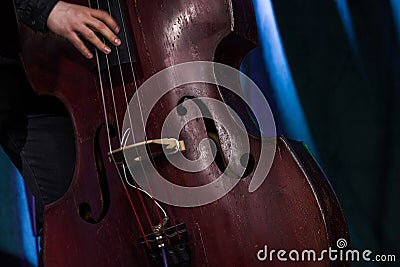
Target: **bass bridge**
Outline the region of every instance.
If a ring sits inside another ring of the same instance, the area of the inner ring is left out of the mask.
[[[178,224],[174,226],[168,228],[164,228],[161,224],[153,227],[153,233],[141,237],[141,243],[147,254],[151,260],[154,266],[164,266],[164,261],[168,262],[168,266],[177,266],[181,267],[190,266],[190,249],[188,235],[185,223]]]

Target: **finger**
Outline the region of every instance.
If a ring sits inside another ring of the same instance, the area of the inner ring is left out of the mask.
[[[114,45],[118,47],[121,43],[120,39],[119,39],[109,27],[101,21],[97,19],[92,19],[87,22],[87,24],[88,26],[97,32],[98,32],[103,36],[110,42]]]
[[[111,50],[108,46],[104,44],[104,42],[100,40],[98,36],[95,34],[93,30],[87,27],[85,27],[78,31],[81,36],[92,44],[99,50],[106,54],[108,54],[112,51]]]
[[[91,15],[95,18],[101,21],[110,29],[116,34],[118,34],[119,30],[119,27],[115,20],[106,12],[102,10],[93,9]]]
[[[80,53],[87,58],[90,59],[94,56],[86,46],[75,32],[71,32],[67,37],[67,38]]]

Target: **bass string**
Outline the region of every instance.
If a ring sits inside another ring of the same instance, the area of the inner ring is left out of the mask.
[[[147,239],[145,236],[145,232],[139,218],[130,196],[124,183],[122,179],[122,176],[117,165],[113,155],[111,153],[110,155],[118,173],[118,176],[120,179],[124,188],[125,192],[136,219],[139,225],[140,231],[141,231],[146,243],[149,248],[151,248],[150,244],[149,244]],[[109,125],[107,113],[107,109],[105,101],[104,88],[101,76],[101,72],[99,58],[98,51],[99,50],[95,49],[95,53],[96,59],[99,78],[100,89],[102,97],[103,110],[107,129],[109,128]],[[107,130],[107,138],[110,152],[112,151],[111,138],[109,132],[109,130]]]
[[[160,204],[156,202],[156,201],[152,195],[137,186],[133,185],[129,183],[125,169],[127,167],[123,164],[124,177],[127,184],[132,187],[136,188],[138,194],[143,208],[145,212],[150,227],[153,227],[146,207],[143,200],[142,195],[139,190],[143,192],[150,197],[151,197],[155,206],[160,222],[162,222],[161,215],[159,209],[161,209],[165,218],[167,218],[167,214]],[[118,175],[122,183],[124,188],[130,204],[145,240],[148,246],[149,246],[143,227],[128,191],[122,177],[117,164],[111,152],[111,158],[118,172]],[[121,134],[119,130],[117,107],[114,94],[114,89],[112,81],[109,60],[106,54],[106,59],[107,69],[109,77],[110,87],[115,115],[117,123],[119,141],[121,146],[123,145],[121,138]],[[125,84],[123,71],[118,49],[116,49],[117,56],[120,74],[121,76],[124,94],[125,101],[127,106],[129,121],[131,128],[133,130],[132,120],[130,114],[128,99]],[[107,107],[105,101],[104,87],[102,82],[100,65],[98,53],[96,49],[96,54],[98,70],[100,85],[102,96],[103,107],[105,119],[108,128],[109,127]],[[137,92],[137,84],[134,69],[133,71],[132,58],[129,49],[127,49],[131,65],[131,69],[136,90]],[[109,150],[112,151],[110,132],[108,131],[107,137],[108,137]],[[127,36],[125,26],[122,22],[124,36],[127,44]],[[123,20],[122,12],[119,0],[118,3],[121,19]],[[141,109],[141,114],[142,125],[144,125],[143,114]],[[109,13],[111,14],[111,10],[109,2],[107,1]],[[132,135],[133,142],[135,143],[135,139],[134,134],[132,130]],[[141,162],[143,173],[146,175],[143,164]],[[138,103],[141,108],[140,100],[138,97]],[[97,4],[99,7],[99,1],[97,0]],[[145,135],[147,140],[145,129],[144,131]]]
[[[148,141],[147,133],[146,132],[142,106],[140,100],[143,96],[143,92],[138,91],[138,87],[135,72],[134,70],[132,57],[131,52],[128,48],[127,50],[130,66],[130,70],[133,76],[134,86],[134,91],[137,92],[138,96],[138,103],[143,132],[144,133],[145,141]],[[174,215],[171,209],[170,205],[166,205],[169,212],[169,216],[167,216],[167,214],[165,210],[161,207],[152,194],[150,195],[145,191],[143,191],[147,194],[152,198],[159,207],[163,213],[165,219],[166,218],[170,217],[175,226],[176,224],[176,220]],[[122,22],[124,20],[124,16],[122,14],[120,0],[117,0],[121,18]],[[122,24],[124,35],[125,40],[128,40],[125,27],[125,23],[122,23]],[[162,186],[164,195],[168,201],[168,196],[167,196],[164,188]],[[156,163],[153,158],[151,158],[152,163],[156,168]],[[150,192],[151,194],[151,187],[152,186],[148,185]],[[148,147],[148,148],[151,154],[151,147]],[[178,230],[178,235],[180,240],[180,234]],[[135,187],[141,190],[141,188],[137,186]],[[166,235],[167,239],[168,243],[169,243],[168,237]],[[141,13],[137,12],[138,16]],[[130,122],[132,126],[132,121],[130,121]],[[142,168],[143,170],[143,166],[142,164]],[[160,179],[160,177],[157,178]],[[148,181],[148,179],[145,180]],[[134,137],[133,140],[134,142]]]
[[[129,194],[119,169],[117,165],[116,161],[112,153],[112,148],[110,132],[110,126],[109,122],[108,117],[107,107],[105,98],[104,87],[102,79],[100,63],[100,57],[97,49],[95,49],[96,63],[97,67],[98,77],[100,88],[102,99],[103,110],[104,114],[105,122],[107,129],[107,137],[110,155],[111,159],[114,164],[117,171],[118,176],[124,188],[124,190],[129,202],[139,226],[141,232],[148,247],[151,248],[147,239],[144,229],[132,200]],[[107,61],[107,67],[109,76],[111,77],[110,69]],[[99,1],[97,0],[97,5],[99,8]],[[91,7],[91,3],[89,1],[89,7]],[[115,118],[118,120],[118,117]],[[113,90],[113,88],[110,89]],[[117,137],[120,138],[120,136]],[[104,43],[104,38],[103,41]]]
[[[146,134],[144,118],[142,108],[140,104],[140,97],[144,98],[143,97],[143,92],[138,92],[138,88],[135,77],[135,74],[131,58],[131,55],[129,49],[128,50],[129,59],[132,74],[133,74],[135,90],[137,92],[138,96],[138,101],[140,113],[140,117],[142,121],[142,126],[144,133],[145,140],[147,143],[148,139],[147,134]],[[167,205],[167,206],[171,220],[177,231],[179,240],[181,239],[181,236],[176,225],[177,225],[177,221],[175,218],[174,214],[171,209],[170,205]],[[134,0],[134,4],[139,21],[143,21],[141,17],[140,18],[140,13],[137,6],[137,0]],[[161,186],[163,190],[164,196],[166,200],[170,199],[166,193],[165,188]],[[157,165],[153,157],[150,158],[152,164],[156,168]],[[145,40],[145,36],[142,26],[141,29],[142,36]],[[158,178],[157,176],[157,181],[161,181],[158,179],[163,179],[157,172]],[[120,9],[121,11],[120,1],[121,0],[117,0]],[[170,242],[167,235],[166,235],[168,243]],[[148,184],[148,187],[151,192],[151,188]],[[151,147],[149,147],[149,150],[151,154]],[[150,55],[150,51],[148,51],[149,56]],[[161,185],[161,182],[159,182],[159,185]],[[121,16],[123,20],[123,16],[121,15]],[[148,181],[147,178],[146,181]]]
[[[140,188],[136,185],[132,185],[132,184],[128,182],[127,175],[125,179],[128,185],[136,189],[138,195],[145,212],[148,222],[152,226],[151,220],[143,199],[142,195],[139,191],[143,192],[152,199],[156,212],[161,223],[162,219],[159,208],[163,213],[164,217],[168,217],[165,211],[157,201],[156,201],[151,192],[151,188],[149,186],[150,193]],[[133,63],[131,52],[128,44],[127,30],[125,26],[124,17],[122,10],[121,5],[119,0],[117,0],[118,8],[122,26],[123,36],[125,40],[128,57],[129,58],[130,68],[134,84],[134,92],[137,92],[137,84],[135,72],[133,67]],[[118,49],[116,49],[119,66],[120,73],[124,90],[124,96],[127,109],[132,138],[132,142],[136,144],[135,135],[131,115],[124,79],[124,75],[122,70],[122,66],[120,58]],[[142,107],[141,106],[140,99],[138,96],[138,103],[140,110],[140,115],[143,129],[146,141],[147,139],[143,117]],[[148,181],[148,178],[146,173],[142,162],[140,162],[143,173],[145,176],[145,180]],[[109,1],[107,1],[109,12],[111,15],[111,9]],[[135,174],[131,173],[132,177]],[[126,144],[120,144],[123,146]]]
[[[133,65],[133,58],[130,49],[127,45],[127,52],[129,60],[130,67],[130,71],[132,75],[134,86],[133,91],[138,94],[137,101],[139,109],[141,121],[141,125],[143,130],[144,137],[146,143],[148,140],[147,134],[146,132],[142,106],[140,99],[140,95],[138,89],[137,83],[136,76]],[[155,199],[152,193],[151,187],[148,182],[149,180],[147,174],[144,170],[143,164],[140,160],[141,167],[145,176],[145,179],[147,183],[147,187],[150,192],[148,193],[145,191],[147,194],[153,201],[161,210],[163,212],[164,218],[168,217],[165,211],[158,203]],[[122,11],[121,4],[119,0],[117,2],[120,14],[124,36],[126,44],[128,44],[127,39],[128,41],[127,32],[125,27],[124,18]],[[131,116],[129,118],[132,131],[132,139],[133,143],[136,143],[133,129],[132,125],[133,125]],[[156,209],[159,218],[161,224],[162,221],[161,214],[159,213],[159,209]],[[138,191],[140,200],[142,201],[141,193],[140,195]],[[138,190],[139,186],[134,187]],[[151,149],[149,146],[149,150],[151,154]],[[131,112],[128,110],[129,114]],[[135,174],[131,173],[133,177],[133,175]],[[129,109],[129,103],[128,106]]]

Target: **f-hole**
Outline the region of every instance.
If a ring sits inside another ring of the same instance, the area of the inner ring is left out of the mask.
[[[92,211],[90,203],[84,202],[79,204],[79,213],[81,218],[86,222],[94,224],[100,222],[104,218],[108,211],[110,206],[110,193],[109,188],[106,171],[101,150],[101,146],[100,137],[102,129],[106,128],[105,123],[97,128],[95,136],[94,141],[93,151],[95,159],[97,177],[99,185],[101,206],[101,213],[97,219],[93,218],[91,211]],[[112,126],[109,126],[110,132],[110,136],[112,137],[116,135],[115,130]]]
[[[242,176],[237,175],[227,168],[228,164],[225,159],[222,148],[217,129],[215,124],[212,119],[211,113],[205,104],[201,100],[191,96],[185,96],[179,100],[177,107],[177,112],[180,116],[184,116],[187,112],[186,108],[182,105],[184,101],[190,100],[194,102],[199,108],[203,116],[203,119],[207,133],[207,137],[211,140],[209,141],[214,143],[216,147],[215,155],[216,155],[214,160],[217,166],[221,172],[226,172],[227,175],[233,178],[245,178],[250,174],[254,167],[254,157],[249,153],[242,154],[240,158],[240,162],[245,169],[245,170]],[[209,147],[213,148],[212,143]]]

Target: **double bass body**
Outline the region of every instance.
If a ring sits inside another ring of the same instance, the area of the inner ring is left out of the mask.
[[[109,158],[108,133],[112,148],[120,147],[118,128],[122,125],[126,107],[125,92],[130,99],[139,86],[158,71],[177,64],[192,61],[215,61],[237,68],[245,54],[256,45],[257,37],[254,14],[250,0],[199,0],[195,1],[177,0],[172,1],[156,0],[152,1],[137,0],[118,3],[124,7],[123,21],[131,39],[133,57],[124,56],[121,67],[113,64],[102,68],[100,77],[95,61],[87,61],[66,42],[51,34],[34,33],[22,26],[24,64],[33,87],[37,93],[55,96],[64,103],[70,114],[74,126],[77,150],[77,160],[73,182],[64,197],[46,208],[44,231],[44,266],[157,266],[159,251],[152,251],[143,239],[144,234],[152,234],[162,215],[150,197],[125,183],[125,189],[118,169]],[[190,208],[170,206],[161,203],[170,218],[166,227],[173,228],[184,223],[189,248],[183,247],[182,255],[167,255],[167,257],[178,257],[177,262],[181,266],[256,266],[266,264],[257,258],[257,253],[265,248],[292,250],[313,249],[317,252],[336,246],[336,239],[348,237],[346,225],[337,200],[322,172],[302,144],[279,137],[276,144],[276,154],[270,171],[264,182],[256,191],[249,193],[248,189],[255,167],[259,164],[260,138],[248,134],[251,157],[244,176],[227,195],[209,204]],[[186,146],[185,157],[193,160],[201,156],[200,141],[213,135],[218,149],[219,161],[196,173],[185,172],[174,167],[161,155],[154,158],[157,170],[176,184],[191,186],[205,184],[219,177],[224,167],[223,163],[232,157],[232,139],[223,128],[208,119],[197,119],[189,122],[180,135]],[[207,84],[188,84],[168,92],[153,109],[145,127],[148,141],[160,138],[162,125],[168,113],[182,103],[204,97],[225,100],[246,120],[246,107],[231,94],[222,95],[218,86]],[[345,262],[331,262],[327,258],[321,261],[308,261],[306,266],[343,266]],[[268,265],[279,266],[283,263],[275,259]],[[286,266],[299,266],[299,262],[286,262]],[[83,1],[73,0],[72,3],[87,4]],[[107,109],[105,121],[103,99]]]

